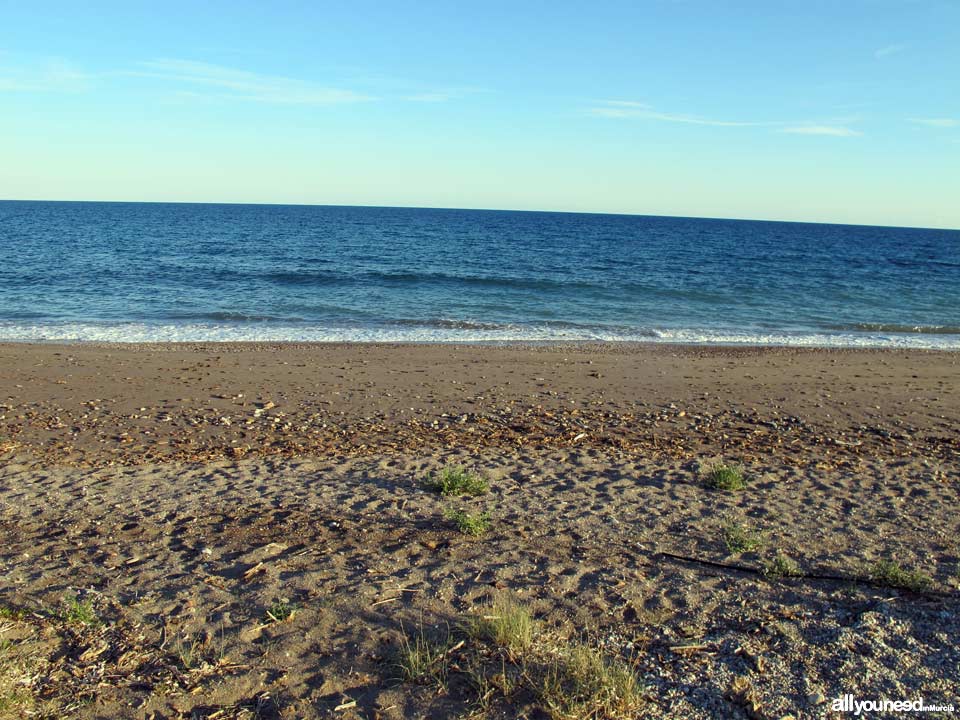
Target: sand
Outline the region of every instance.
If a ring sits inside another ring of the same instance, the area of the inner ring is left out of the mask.
[[[956,392],[960,355],[953,353],[611,345],[526,347],[325,345],[71,346],[0,345],[0,631],[0,699],[7,684],[14,718],[24,707],[54,717],[343,717],[347,718],[562,717],[537,686],[545,661],[580,643],[613,663],[629,663],[638,682],[640,703],[600,717],[824,717],[836,697],[915,699],[960,705],[960,513],[960,401]],[[530,610],[539,628],[539,647],[521,657],[462,629],[506,598]],[[491,491],[478,497],[440,497],[424,481],[451,465],[462,465],[486,477]],[[406,682],[398,665],[406,637],[422,637],[449,649],[420,679]],[[708,486],[708,469],[721,460],[742,465],[747,488],[729,492]],[[453,509],[489,513],[492,528],[481,537],[463,536],[446,516]],[[725,541],[736,528],[759,545],[738,553]],[[881,560],[918,575],[878,577]],[[799,577],[770,577],[777,557]]]

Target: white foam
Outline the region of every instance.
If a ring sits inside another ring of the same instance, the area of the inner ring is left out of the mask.
[[[158,324],[133,323],[111,324],[84,323],[29,324],[0,323],[0,340],[28,342],[92,342],[115,343],[182,342],[402,342],[452,343],[459,342],[494,343],[567,341],[649,342],[718,345],[747,345],[821,347],[877,347],[960,350],[960,335],[872,333],[765,332],[705,329],[612,330],[518,325],[486,328],[416,327],[384,328],[303,326],[263,324]]]

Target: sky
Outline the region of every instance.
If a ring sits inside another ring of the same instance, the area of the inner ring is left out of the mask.
[[[699,0],[412,2],[268,2],[75,2],[0,0],[0,199],[175,201],[488,208],[744,218],[960,228],[960,0],[704,1]]]

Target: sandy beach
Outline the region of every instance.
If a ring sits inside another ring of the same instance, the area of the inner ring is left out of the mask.
[[[960,705],[960,398],[960,354],[929,351],[691,347],[664,345],[532,346],[416,345],[66,345],[0,344],[0,717],[161,718],[713,718],[832,718],[831,703],[842,695]],[[486,492],[444,496],[428,485],[446,468],[461,466],[485,481]],[[508,608],[530,616],[532,638],[517,646],[489,631]],[[610,676],[624,668],[636,684],[615,691],[575,664],[588,655]],[[710,472],[721,465],[739,468],[744,488],[714,488]],[[453,510],[488,519],[489,528],[475,536],[458,530]],[[412,669],[411,647],[427,660]]]

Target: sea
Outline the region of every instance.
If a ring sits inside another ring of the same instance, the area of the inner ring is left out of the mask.
[[[960,231],[947,230],[606,214],[369,207],[208,204],[1,201],[0,206],[0,340],[74,342],[233,341],[481,342],[485,343],[630,341],[730,345],[933,348],[960,349]]]

